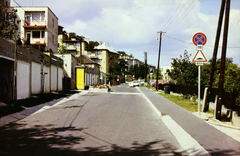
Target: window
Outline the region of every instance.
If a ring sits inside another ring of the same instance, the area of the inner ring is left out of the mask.
[[[40,20],[40,14],[32,14],[32,20]]]
[[[52,43],[54,43],[54,35],[52,35]]]
[[[32,31],[32,37],[35,38],[40,38],[40,31]]]
[[[54,19],[52,19],[52,22],[54,28]]]
[[[44,38],[45,34],[45,32],[43,31],[41,31],[42,35],[41,33],[41,38]]]
[[[45,14],[43,12],[41,15],[41,20],[44,20],[45,18]]]
[[[80,47],[80,43],[74,43],[74,47],[77,48],[75,47]]]
[[[88,50],[87,55],[91,55],[91,51],[89,51]]]
[[[98,55],[102,55],[102,51],[95,51],[95,55],[97,56]]]

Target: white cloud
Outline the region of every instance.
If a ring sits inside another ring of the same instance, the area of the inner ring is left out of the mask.
[[[191,43],[193,35],[198,32],[202,32],[206,34],[208,40],[204,49],[207,59],[211,58],[213,51],[220,7],[220,2],[213,1],[197,0],[192,1],[184,0],[113,0],[67,0],[40,0],[42,1],[33,0],[33,5],[36,6],[49,6],[59,19],[59,24],[64,27],[67,32],[75,32],[79,35],[82,35],[94,41],[106,41],[115,48],[113,49],[124,51],[129,54],[133,54],[134,56],[143,61],[143,51],[149,51],[148,63],[155,65],[157,64],[158,48],[159,42],[155,38],[160,35],[155,33],[158,31],[166,31],[166,35],[176,38],[174,39],[176,40],[163,36],[162,42],[161,65],[170,65],[171,59],[183,54],[184,50],[187,49],[193,56],[196,52],[196,47]],[[239,1],[232,1],[229,29],[228,46],[233,47],[240,47],[240,10]],[[227,57],[233,57],[235,62],[240,64],[239,55],[239,48],[228,48]],[[32,0],[15,0],[23,6],[30,6],[32,1]],[[220,47],[219,49],[218,57],[220,57],[221,49]],[[220,46],[222,43],[222,37],[221,35]],[[178,40],[186,41],[185,43]]]

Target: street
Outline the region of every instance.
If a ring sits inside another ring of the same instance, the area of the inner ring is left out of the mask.
[[[0,155],[238,155],[240,150],[240,143],[229,137],[175,104],[155,93],[145,88],[141,87],[130,88],[125,84],[120,85],[112,88],[112,92],[108,93],[87,93],[59,104],[55,105],[50,108],[35,114],[33,114],[19,121],[0,127]],[[156,110],[161,110],[162,117],[158,115]]]
[[[158,155],[162,154],[179,155],[188,155],[181,147],[177,141],[162,121],[154,113],[152,109],[136,88],[128,88],[126,84],[120,87],[113,87],[113,94],[105,94],[89,93],[64,103],[55,106],[42,112],[30,116],[17,122],[1,128],[1,155],[117,155]]]

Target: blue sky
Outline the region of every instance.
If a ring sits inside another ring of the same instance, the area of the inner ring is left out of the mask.
[[[187,50],[192,59],[196,53],[196,47],[192,42],[192,38],[195,33],[200,32],[204,33],[207,37],[207,42],[203,49],[204,54],[208,60],[212,58],[213,49],[215,38],[221,2],[221,0],[113,0],[38,0],[14,0],[22,6],[47,6],[55,13],[58,18],[59,25],[63,26],[67,32],[75,32],[88,38],[92,41],[104,41],[109,43],[116,51],[124,51],[128,54],[131,54],[138,59],[144,61],[143,52],[148,52],[148,64],[157,66],[157,62],[159,41],[155,39],[160,36],[155,32],[162,31],[166,32],[163,36],[162,40],[161,57],[160,66],[171,66],[171,58],[178,58]],[[231,4],[230,19],[228,41],[227,57],[232,57],[234,62],[240,65],[240,0],[231,0]],[[220,58],[222,49],[220,47],[218,53],[218,58]],[[11,0],[11,5],[16,6],[13,0]],[[219,45],[222,46],[222,38]]]

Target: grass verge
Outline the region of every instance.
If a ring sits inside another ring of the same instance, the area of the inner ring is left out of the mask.
[[[197,112],[198,110],[198,103],[190,100],[188,99],[183,98],[185,97],[172,95],[171,94],[157,93],[164,97],[180,106],[187,110],[191,112]]]

